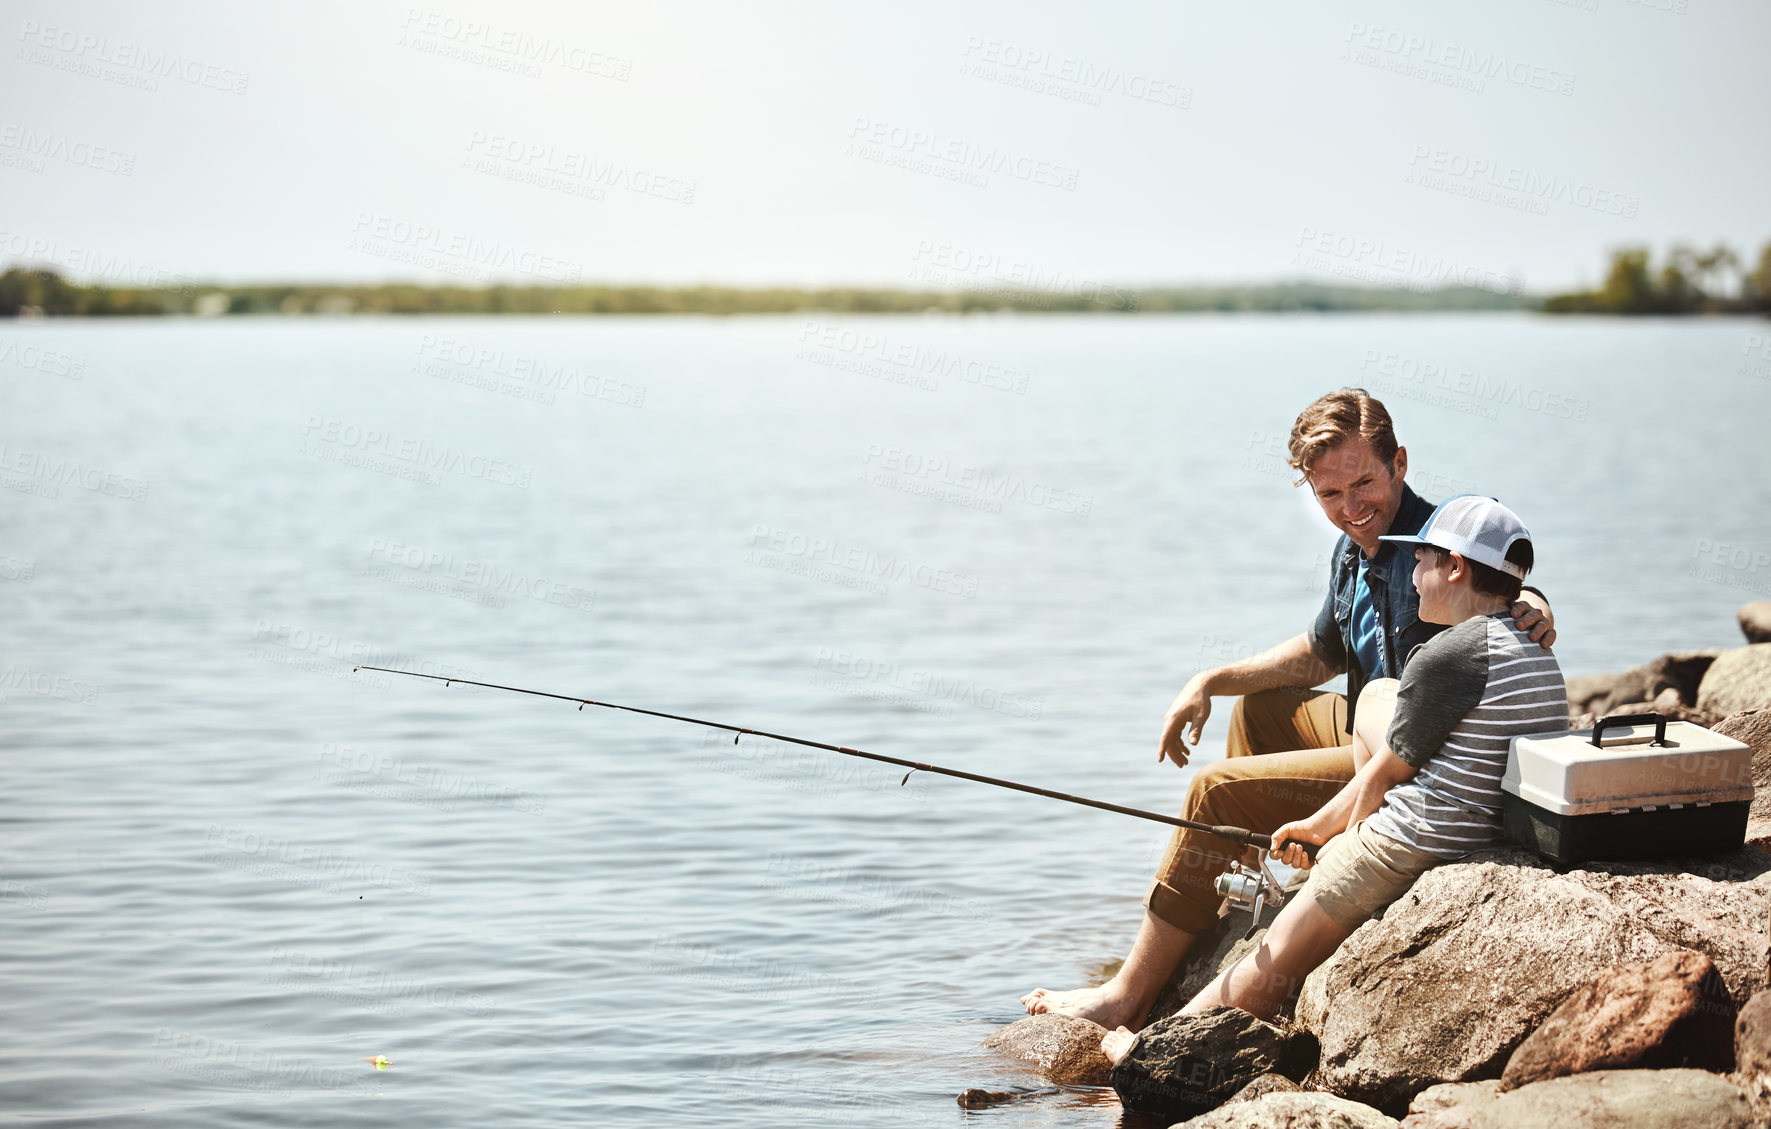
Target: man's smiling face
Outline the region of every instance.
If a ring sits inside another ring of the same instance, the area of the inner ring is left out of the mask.
[[[1363,437],[1350,438],[1318,456],[1305,477],[1326,517],[1358,545],[1367,557],[1374,555],[1395,517],[1401,502],[1407,465],[1406,449],[1398,448],[1392,465],[1387,465]]]

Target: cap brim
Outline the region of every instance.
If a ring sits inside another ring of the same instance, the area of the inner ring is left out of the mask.
[[[1380,536],[1379,540],[1392,542],[1422,544],[1424,545],[1433,543],[1422,537],[1417,535],[1387,535]]]

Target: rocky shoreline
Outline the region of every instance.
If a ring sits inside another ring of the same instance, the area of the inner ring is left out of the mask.
[[[1403,898],[1361,928],[1306,980],[1285,1021],[1270,1025],[1229,1007],[1185,1018],[1173,1013],[1215,974],[1259,941],[1241,941],[1248,920],[1239,912],[1201,936],[1163,994],[1130,1054],[1115,1067],[1099,1050],[1104,1029],[1086,1020],[1048,1015],[1024,1019],[997,1032],[987,1044],[1061,1085],[1113,1085],[1126,1106],[1195,1129],[1258,1129],[1295,1125],[1327,1129],[1576,1129],[1580,1127],[1771,1127],[1771,601],[1741,608],[1744,647],[1667,654],[1623,672],[1569,679],[1571,728],[1584,728],[1603,715],[1656,712],[1702,725],[1752,747],[1754,794],[1745,847],[1724,854],[1559,867],[1522,848],[1488,850],[1427,872]],[[973,1108],[1010,1095],[968,1090],[959,1103]]]

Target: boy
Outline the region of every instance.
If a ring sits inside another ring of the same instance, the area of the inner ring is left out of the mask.
[[[1414,545],[1421,620],[1453,625],[1416,649],[1398,680],[1376,680],[1365,689],[1353,730],[1355,777],[1312,817],[1280,827],[1272,838],[1277,858],[1296,867],[1312,866],[1300,844],[1325,844],[1302,891],[1285,905],[1255,952],[1225,971],[1184,1007],[1186,1013],[1228,1004],[1270,1020],[1300,980],[1327,958],[1364,921],[1402,895],[1425,870],[1501,841],[1501,783],[1512,737],[1567,728],[1565,685],[1556,658],[1520,631],[1507,614],[1534,559],[1528,531],[1512,512],[1493,499],[1464,494],[1441,504],[1417,535],[1382,538]],[[1116,1063],[1137,1038],[1123,1026],[1103,1040],[1103,1048]]]

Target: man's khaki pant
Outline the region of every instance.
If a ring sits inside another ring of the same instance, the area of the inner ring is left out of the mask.
[[[1181,817],[1216,825],[1232,825],[1270,834],[1286,823],[1308,817],[1334,796],[1355,775],[1351,747],[1345,729],[1347,708],[1344,696],[1330,692],[1281,688],[1247,695],[1237,700],[1230,717],[1226,760],[1200,769],[1193,778]],[[1241,846],[1205,833],[1177,828],[1144,905],[1151,913],[1177,928],[1198,935],[1216,921],[1223,900],[1214,889],[1215,878],[1244,853]]]

